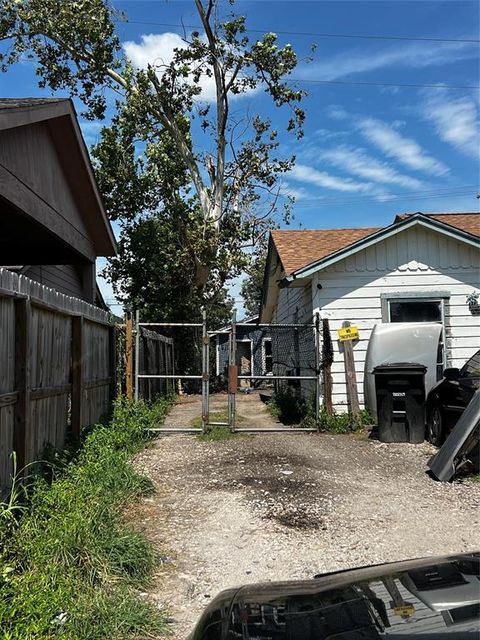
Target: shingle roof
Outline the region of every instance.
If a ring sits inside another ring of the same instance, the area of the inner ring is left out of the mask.
[[[351,245],[382,229],[383,228],[354,228],[319,230],[276,230],[272,232],[272,238],[286,274],[289,275],[296,271]],[[480,236],[480,213],[428,213],[423,215],[473,235]],[[400,222],[415,214],[408,214],[396,215],[395,222]]]
[[[28,108],[42,105],[68,101],[68,98],[0,98],[0,109]]]
[[[422,215],[434,219],[458,229],[477,236],[480,236],[480,213],[471,213],[464,212],[460,213],[426,213]],[[406,219],[415,214],[411,213],[401,214],[396,216],[395,221],[396,222]]]
[[[276,230],[272,232],[272,238],[285,271],[288,275],[313,262],[338,251],[353,243],[358,241],[381,229],[379,228],[350,228],[348,229],[308,230]]]

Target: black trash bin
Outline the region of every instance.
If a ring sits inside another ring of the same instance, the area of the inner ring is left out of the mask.
[[[379,439],[383,442],[401,442],[420,443],[424,441],[425,427],[425,374],[427,369],[424,365],[408,363],[396,363],[374,367],[373,371],[375,379]]]

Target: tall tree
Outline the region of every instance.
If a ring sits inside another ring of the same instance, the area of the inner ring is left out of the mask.
[[[246,275],[241,287],[241,294],[243,298],[246,312],[250,316],[255,316],[259,314],[261,304],[265,269],[267,250],[266,243],[264,242],[258,244],[254,252],[248,265],[245,269]]]
[[[180,176],[166,205],[159,205],[166,216],[180,200],[186,205],[184,225],[190,235],[187,241],[190,258],[194,264],[194,284],[199,295],[206,297],[213,273],[232,274],[239,266],[239,251],[256,243],[263,235],[277,209],[278,197],[277,178],[292,167],[293,157],[283,158],[279,152],[278,132],[268,118],[255,114],[240,118],[232,113],[231,100],[236,96],[262,90],[268,94],[276,107],[286,107],[289,113],[285,127],[297,136],[302,136],[304,112],[300,105],[304,93],[290,86],[288,78],[298,61],[291,45],[279,47],[275,33],[268,33],[258,40],[251,41],[247,33],[244,16],[225,14],[219,0],[194,0],[203,31],[184,35],[184,45],[175,50],[171,62],[162,66],[153,61],[144,69],[135,69],[125,56],[114,27],[114,21],[121,18],[105,0],[2,0],[0,8],[0,39],[8,41],[8,46],[0,56],[0,68],[5,69],[25,55],[36,61],[40,84],[55,90],[67,90],[86,104],[86,116],[92,119],[104,117],[110,88],[121,94],[117,106],[120,115],[111,133],[105,132],[103,140],[107,146],[97,156],[103,191],[111,217],[132,223],[136,215],[150,205],[149,198],[159,193],[150,187],[158,171],[173,158],[179,169],[173,176]],[[115,198],[118,173],[112,172],[108,183],[107,169],[110,164],[116,170],[130,170],[131,185],[136,189]],[[202,86],[207,77],[214,83],[215,97],[212,103],[203,99]],[[134,139],[145,145],[141,166],[134,158]],[[227,235],[232,237],[233,252],[220,251]],[[207,151],[200,137],[204,131],[211,135],[211,145]],[[128,163],[119,162],[119,155],[127,147],[129,151]]]

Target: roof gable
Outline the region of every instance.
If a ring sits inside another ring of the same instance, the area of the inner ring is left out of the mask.
[[[15,134],[15,128],[20,131],[22,127],[43,126],[48,127],[51,139],[49,143],[54,148],[66,179],[75,198],[75,202],[93,244],[96,256],[111,256],[116,254],[116,244],[113,232],[105,211],[95,178],[89,155],[79,126],[73,104],[70,99],[18,98],[2,98],[0,102],[0,136],[2,131],[10,137]]]

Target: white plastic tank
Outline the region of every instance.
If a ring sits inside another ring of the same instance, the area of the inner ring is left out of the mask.
[[[376,325],[373,330],[368,345],[365,363],[364,390],[366,407],[376,418],[376,401],[375,382],[373,370],[376,366],[400,363],[414,363],[423,365],[427,367],[425,378],[425,389],[426,395],[439,378],[438,371],[443,368],[441,355],[442,341],[442,325],[438,323],[387,323]]]

